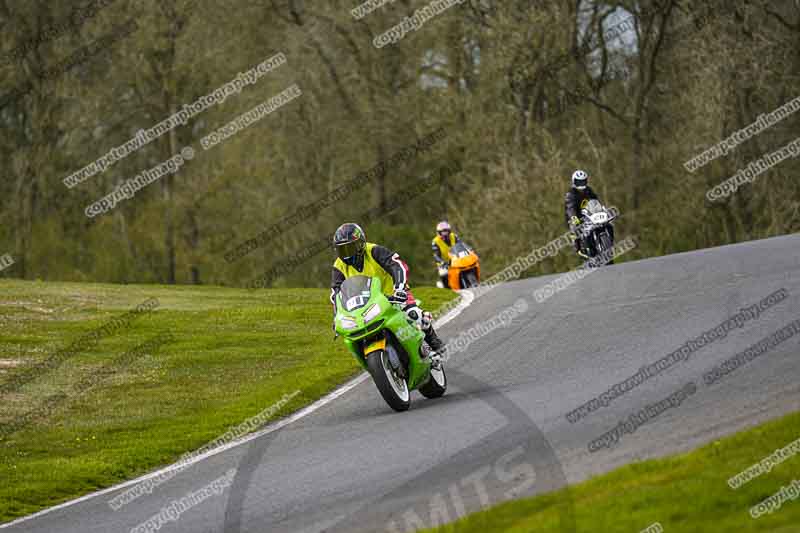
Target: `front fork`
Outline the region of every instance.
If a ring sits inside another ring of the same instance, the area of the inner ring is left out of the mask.
[[[374,339],[364,346],[364,359],[367,359],[369,355],[373,352],[380,350],[385,350],[386,346],[386,339],[385,335],[381,338]]]
[[[378,339],[374,339],[365,345],[364,350],[364,359],[366,360],[373,353],[379,351],[384,351],[387,353],[392,369],[405,379],[408,373],[398,355],[396,347],[387,342],[387,337],[385,333],[383,337]]]

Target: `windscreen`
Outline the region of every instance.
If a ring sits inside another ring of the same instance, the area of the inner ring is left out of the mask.
[[[372,279],[365,276],[355,276],[345,280],[340,287],[341,300],[346,311],[352,311],[366,305],[370,297],[371,292],[370,290]]]
[[[603,205],[597,200],[593,199],[588,202],[588,204],[586,208],[587,212],[591,215],[603,211]]]
[[[471,251],[471,249],[464,241],[460,241],[450,248],[449,253],[452,257],[457,258],[465,257],[469,255]]]

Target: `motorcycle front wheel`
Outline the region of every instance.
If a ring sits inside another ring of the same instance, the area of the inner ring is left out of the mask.
[[[389,361],[388,353],[384,350],[379,350],[370,354],[367,359],[367,365],[375,383],[381,395],[388,405],[396,411],[400,412],[408,410],[410,406],[410,393],[407,383],[404,378],[394,371]]]
[[[610,234],[606,231],[604,231],[598,235],[598,254],[606,251],[610,251],[613,247],[613,245]],[[613,257],[605,264],[609,265],[613,265]]]
[[[478,283],[476,274],[475,270],[471,270],[462,274],[462,288],[470,288],[477,287]]]

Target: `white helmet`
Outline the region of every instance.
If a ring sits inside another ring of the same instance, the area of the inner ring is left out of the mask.
[[[588,173],[582,170],[576,170],[572,175],[571,179],[573,187],[579,190],[585,189],[588,183],[588,179],[589,177]]]
[[[451,231],[451,227],[449,223],[446,221],[442,221],[437,224],[436,229],[437,233],[444,231]]]

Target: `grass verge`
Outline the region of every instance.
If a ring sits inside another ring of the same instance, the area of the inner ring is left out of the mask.
[[[0,428],[23,417],[25,424],[0,440],[0,523],[146,473],[212,441],[234,426],[279,402],[285,396],[294,396],[271,417],[275,419],[314,401],[358,373],[358,367],[341,342],[333,342],[328,289],[282,289],[253,291],[215,287],[49,283],[0,280],[0,387],[90,331],[123,314],[149,298],[157,299],[160,306],[107,336],[103,336],[28,383],[0,395]],[[414,294],[431,311],[455,296],[451,291],[415,287]],[[161,336],[150,348],[145,343]]]
[[[689,453],[631,464],[564,490],[503,504],[468,516],[455,523],[428,532],[484,533],[488,531],[559,533],[566,531],[559,522],[558,506],[568,498],[574,501],[576,532],[637,533],[658,522],[666,533],[725,532],[762,532],[779,533],[800,532],[800,499],[784,501],[781,507],[756,519],[750,516],[749,509],[791,484],[794,479],[800,480],[800,453],[794,456],[765,473],[734,490],[727,483],[728,479],[796,440],[800,437],[800,413],[795,413],[711,443]]]

